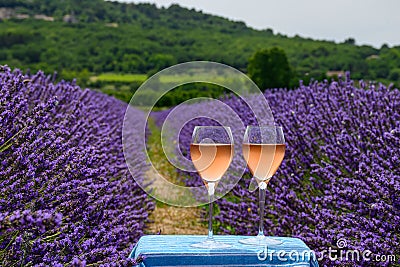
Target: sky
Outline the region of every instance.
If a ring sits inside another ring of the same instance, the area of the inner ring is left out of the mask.
[[[400,0],[280,0],[138,0],[117,0],[121,2],[131,2],[138,3],[142,2],[153,3],[160,7],[167,7],[174,2],[184,7],[194,8],[203,12],[245,22],[249,26],[256,29],[271,29],[275,32],[291,36],[298,35],[308,38],[340,42],[353,37],[358,45],[371,45],[378,48],[385,44],[391,46],[400,45]]]

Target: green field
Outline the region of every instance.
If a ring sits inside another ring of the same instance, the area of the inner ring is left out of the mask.
[[[130,74],[110,73],[104,73],[97,76],[95,76],[91,77],[90,80],[96,82],[96,81],[112,83],[124,83],[137,82],[142,83],[147,79],[147,75],[145,74]]]

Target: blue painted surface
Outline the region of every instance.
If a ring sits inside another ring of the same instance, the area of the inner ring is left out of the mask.
[[[242,244],[237,242],[246,236],[214,236],[215,240],[224,243],[231,244],[232,248],[222,249],[207,249],[191,248],[191,244],[198,243],[204,240],[207,236],[179,235],[151,235],[142,237],[134,248],[130,256],[135,259],[142,254],[145,258],[140,267],[169,266],[252,266],[262,266],[275,267],[273,266],[319,267],[314,255],[308,246],[301,240],[296,238],[280,237],[273,237],[274,239],[281,240],[284,244],[265,247],[252,246]]]

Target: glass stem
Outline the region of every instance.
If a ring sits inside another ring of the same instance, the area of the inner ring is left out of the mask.
[[[212,225],[213,209],[213,205],[215,189],[215,183],[209,183],[208,186],[209,205],[209,214],[208,233],[208,240],[213,240],[213,229]]]
[[[264,218],[265,204],[266,190],[267,184],[263,181],[262,181],[259,186],[259,215],[260,219],[259,224],[259,228],[258,237],[264,237]]]
[[[209,216],[208,233],[208,239],[212,240],[213,238],[213,231],[212,224],[213,208],[213,201],[214,195],[209,195]]]

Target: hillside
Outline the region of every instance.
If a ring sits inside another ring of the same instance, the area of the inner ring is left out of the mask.
[[[260,31],[249,28],[242,22],[237,22],[174,5],[167,8],[159,8],[150,4],[130,4],[97,0],[58,0],[1,0],[0,8],[0,64],[7,64],[13,67],[28,68],[34,71],[40,69],[50,72],[56,70],[67,78],[75,76],[87,78],[92,74],[98,74],[106,72],[148,74],[177,63],[194,60],[210,60],[228,64],[245,71],[249,57],[259,49],[277,46],[284,49],[298,77],[303,79],[309,77],[322,78],[329,71],[338,71],[349,70],[355,79],[363,78],[372,80],[400,82],[400,46],[390,48],[384,45],[379,49],[368,46],[356,46],[352,37],[340,44],[327,41],[318,41],[299,37],[289,38],[283,35],[274,33],[272,29]]]

